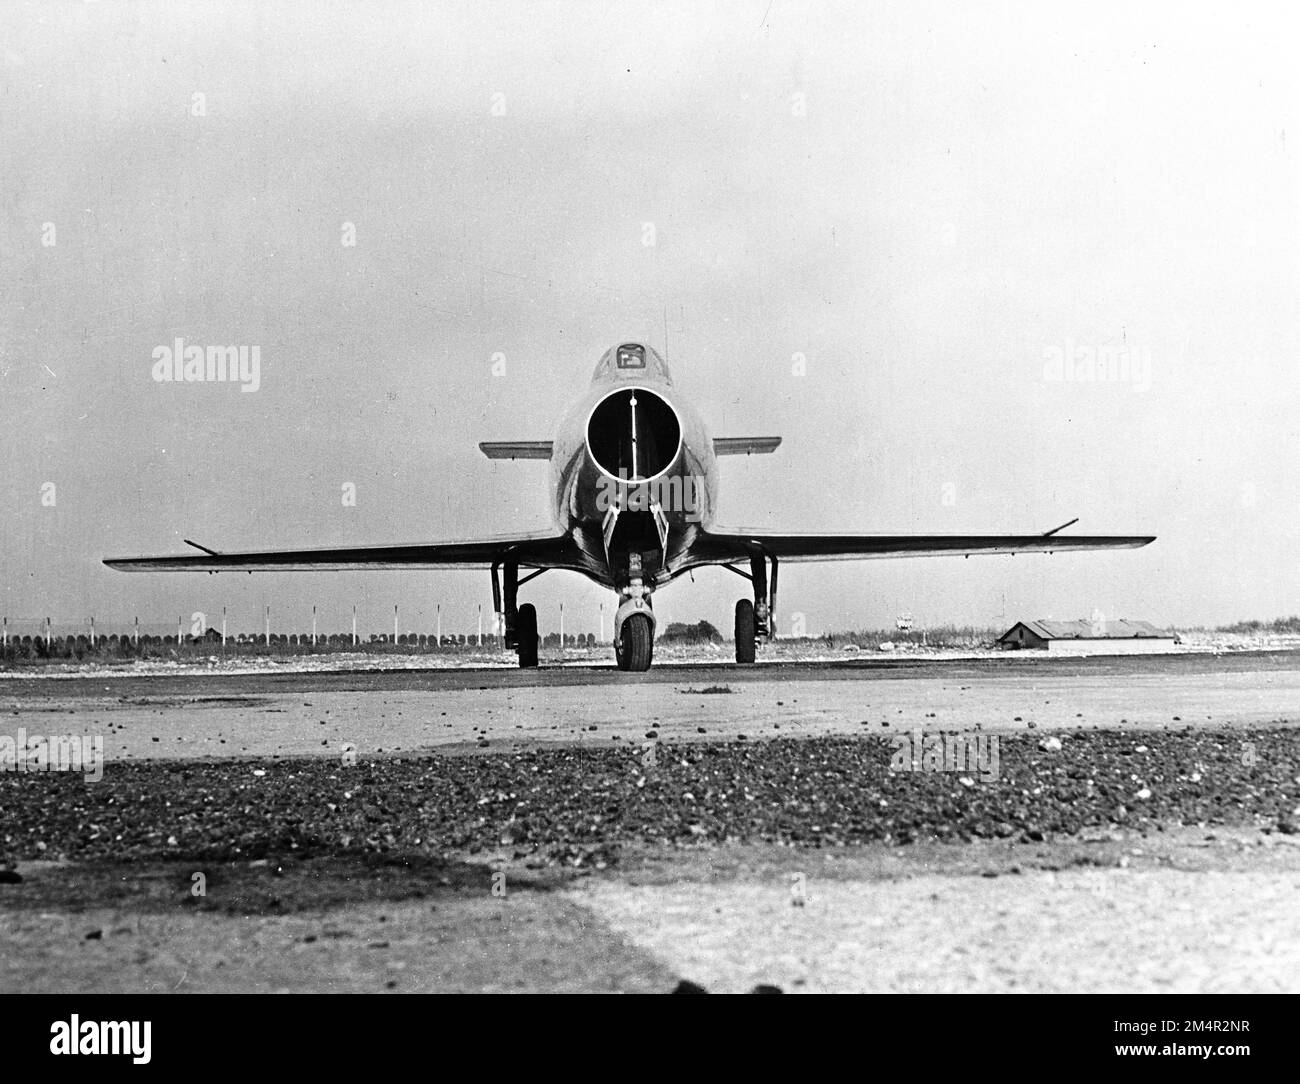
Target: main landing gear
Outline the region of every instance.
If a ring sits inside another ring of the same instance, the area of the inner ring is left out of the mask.
[[[755,663],[757,645],[761,640],[775,640],[775,611],[778,571],[777,557],[761,551],[751,553],[749,573],[731,564],[723,566],[753,584],[753,600],[741,599],[736,603],[734,632],[736,662],[743,665]],[[628,672],[648,671],[652,662],[656,621],[651,603],[651,591],[644,585],[640,554],[629,555],[627,585],[622,589],[614,626],[615,655],[619,669]],[[537,668],[539,642],[536,610],[532,604],[517,605],[518,588],[546,570],[534,570],[521,579],[517,562],[505,561],[492,565],[493,610],[504,615],[504,638],[506,646],[516,650],[520,668]],[[504,567],[504,606],[499,574],[503,563]],[[770,586],[767,565],[771,561]]]
[[[734,631],[735,655],[737,664],[753,664],[756,660],[756,650],[759,640],[775,640],[775,612],[778,572],[777,557],[757,552],[751,555],[749,574],[732,565],[723,566],[743,578],[749,579],[753,586],[754,600],[742,599],[736,602]],[[771,561],[771,573],[769,590],[766,560]]]
[[[531,604],[524,604],[518,608],[517,623],[516,628],[518,640],[517,647],[519,668],[536,668],[538,664],[538,634],[536,608]]]
[[[736,662],[742,664],[753,664],[756,660],[756,616],[754,603],[747,599],[736,601],[735,610],[734,637]]]
[[[538,664],[538,645],[539,641],[536,608],[531,604],[517,605],[518,587],[541,574],[546,569],[539,569],[520,579],[518,563],[506,561],[504,565],[505,577],[505,596],[503,609],[499,577],[500,561],[492,566],[492,581],[494,612],[504,614],[504,637],[505,645],[516,649],[519,668],[536,668]]]

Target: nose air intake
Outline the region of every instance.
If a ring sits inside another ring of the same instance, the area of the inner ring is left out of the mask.
[[[675,410],[660,396],[643,388],[624,388],[610,394],[595,407],[588,421],[586,434],[588,451],[599,468],[611,477],[632,480],[654,478],[669,468],[677,457],[681,443],[681,426]]]

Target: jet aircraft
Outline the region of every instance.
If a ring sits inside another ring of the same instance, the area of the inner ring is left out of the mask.
[[[753,664],[758,643],[774,638],[779,565],[783,562],[1134,548],[1148,545],[1155,537],[1062,535],[1077,519],[1039,535],[974,535],[778,533],[721,529],[714,524],[719,482],[718,457],[775,452],[781,437],[711,437],[704,421],[677,390],[668,366],[655,350],[639,342],[622,342],[608,350],[598,362],[589,387],[568,412],[551,441],[483,442],[479,447],[489,459],[548,459],[553,530],[470,541],[222,553],[186,540],[200,554],[106,559],[107,566],[125,571],[272,571],[454,568],[490,570],[494,610],[503,620],[505,644],[516,651],[520,668],[538,664],[537,612],[532,604],[518,604],[519,588],[547,570],[574,571],[615,592],[618,603],[613,626],[613,648],[619,669],[645,672],[652,662],[656,624],[652,595],[696,567],[720,565],[750,581],[753,595],[735,603],[735,661]]]

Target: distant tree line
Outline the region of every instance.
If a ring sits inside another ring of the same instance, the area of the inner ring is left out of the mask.
[[[1232,633],[1249,634],[1269,633],[1276,634],[1300,634],[1300,616],[1292,616],[1273,619],[1268,621],[1254,620],[1239,622],[1231,625],[1219,626],[1216,631]]]
[[[713,643],[720,643],[724,640],[718,629],[708,621],[702,620],[695,624],[671,623],[658,634],[657,638],[660,642],[690,644]]]

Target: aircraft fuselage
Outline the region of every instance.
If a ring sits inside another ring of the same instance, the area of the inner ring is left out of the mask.
[[[596,582],[622,592],[635,587],[638,576],[647,592],[674,579],[700,530],[712,521],[716,505],[718,470],[712,441],[701,417],[677,392],[667,367],[653,350],[632,343],[609,350],[598,365],[590,386],[567,413],[556,434],[551,457],[552,512],[558,528],[572,537],[583,555],[586,574]]]

